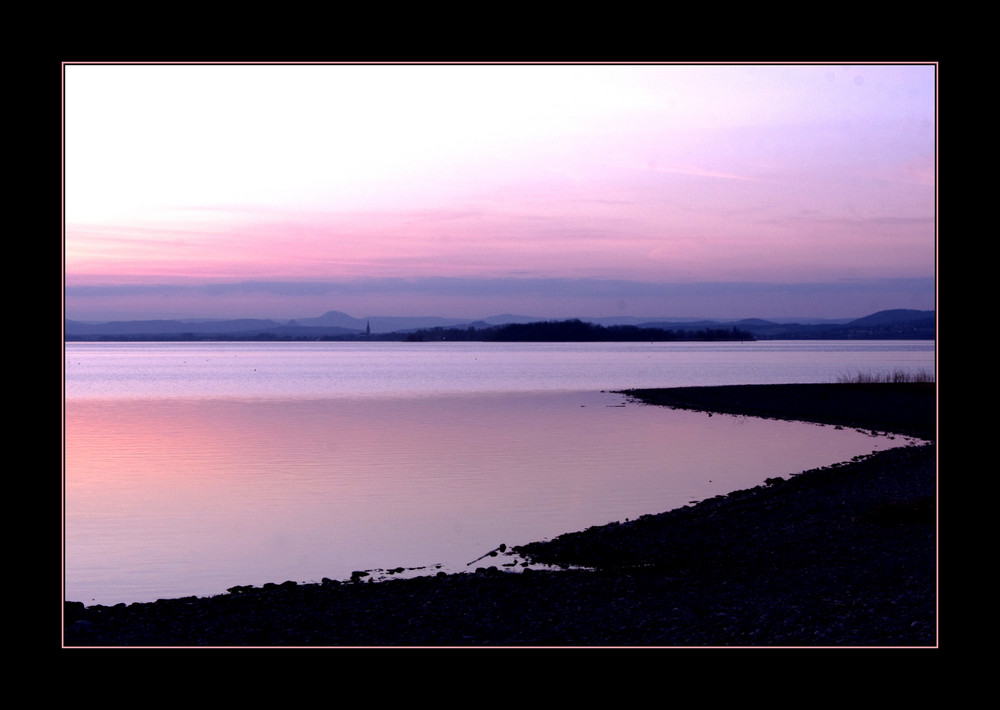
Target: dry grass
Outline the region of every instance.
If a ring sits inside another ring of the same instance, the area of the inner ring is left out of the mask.
[[[897,369],[886,372],[879,372],[867,371],[841,375],[837,379],[838,383],[868,384],[873,383],[935,383],[935,372],[922,369],[915,371]]]

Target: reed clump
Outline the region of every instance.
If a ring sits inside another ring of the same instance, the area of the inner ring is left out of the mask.
[[[863,371],[839,375],[837,379],[837,383],[854,384],[897,383],[935,383],[935,375],[933,371],[922,369],[914,371],[901,369],[895,369],[890,371]]]

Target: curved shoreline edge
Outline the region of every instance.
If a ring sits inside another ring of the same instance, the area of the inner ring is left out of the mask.
[[[854,428],[871,429],[916,437],[932,441],[936,439],[936,383],[932,382],[910,383],[769,384],[622,390],[624,394],[647,404],[695,410],[804,421]]]
[[[330,646],[334,647],[413,646],[849,646],[934,647],[937,642],[937,525],[936,388],[934,384],[879,384],[766,385],[630,390],[623,393],[652,405],[817,422],[922,437],[927,443],[896,448],[714,498],[675,510],[597,527],[518,547],[513,552],[539,563],[588,566],[589,570],[502,572],[493,566],[473,573],[366,582],[283,583],[218,595],[104,607],[66,601],[63,616],[63,646]]]

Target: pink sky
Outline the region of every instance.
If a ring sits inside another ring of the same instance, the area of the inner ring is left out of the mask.
[[[65,268],[67,317],[81,319],[173,317],[307,317],[338,309],[354,315],[435,315],[482,317],[508,311],[550,317],[621,315],[697,317],[860,316],[884,308],[934,308],[935,242],[936,66],[906,65],[240,65],[66,65],[65,70]]]

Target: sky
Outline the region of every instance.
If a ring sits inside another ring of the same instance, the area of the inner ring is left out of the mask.
[[[474,318],[510,313],[550,318],[627,316],[695,318],[851,318],[890,308],[934,309],[936,265],[936,66],[929,64],[69,64],[63,65],[64,301],[66,318],[95,321],[158,318],[306,318],[337,310],[356,317],[422,315]]]

